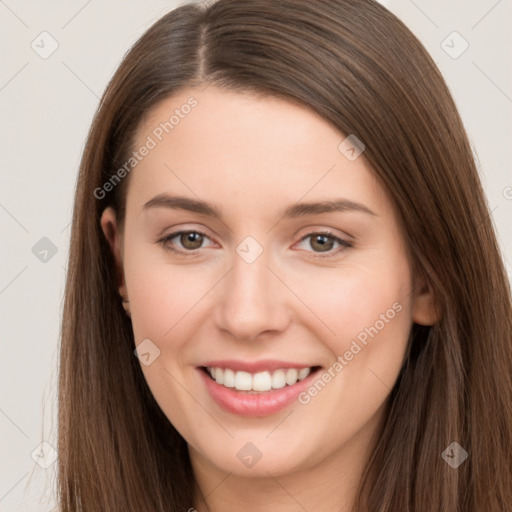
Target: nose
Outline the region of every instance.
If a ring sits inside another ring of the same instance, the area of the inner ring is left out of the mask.
[[[286,330],[291,320],[290,297],[286,293],[286,288],[269,267],[269,260],[265,251],[254,262],[248,262],[237,254],[234,255],[232,268],[222,281],[222,286],[217,287],[216,308],[215,318],[217,327],[239,341],[252,341],[263,335],[275,335]]]

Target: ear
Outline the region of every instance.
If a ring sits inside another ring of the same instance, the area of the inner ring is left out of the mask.
[[[123,238],[122,233],[117,223],[116,212],[112,207],[106,207],[101,216],[100,222],[102,230],[111,248],[115,260],[117,281],[119,293],[123,300],[123,306],[128,314],[129,314],[127,290],[125,281],[123,263]]]
[[[424,276],[416,276],[414,290],[414,296],[412,318],[415,323],[426,326],[434,325],[440,319],[440,315],[431,285]]]

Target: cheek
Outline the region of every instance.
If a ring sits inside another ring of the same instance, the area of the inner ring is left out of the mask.
[[[308,305],[329,328],[330,334],[325,328],[321,328],[324,335],[321,339],[331,352],[332,360],[324,379],[319,378],[301,398],[301,403],[312,407],[320,414],[325,403],[336,403],[340,405],[331,414],[344,423],[347,431],[357,431],[365,421],[381,407],[394,384],[403,363],[412,322],[411,282],[408,262],[401,253],[394,252],[386,258],[375,259],[380,264],[351,265],[337,271],[330,271],[302,283],[301,293],[308,298]],[[320,332],[318,319],[310,328]]]
[[[134,245],[131,249],[127,247],[124,265],[126,282],[129,293],[132,323],[136,345],[149,338],[158,348],[158,355],[150,365],[141,364],[141,369],[154,398],[178,431],[189,438],[198,426],[210,427],[209,417],[196,401],[190,399],[191,396],[199,396],[200,391],[194,387],[197,382],[189,377],[195,370],[188,368],[190,361],[188,344],[197,334],[197,315],[201,314],[202,298],[212,286],[206,271],[201,272],[195,271],[189,266],[172,265],[154,257],[154,252]],[[185,383],[187,392],[183,392]]]
[[[308,273],[308,280],[297,274],[293,279],[293,286],[298,296],[302,298],[314,315],[310,315],[309,327],[318,335],[321,331],[323,340],[335,355],[339,355],[350,349],[352,341],[357,340],[363,346],[369,346],[369,341],[377,337],[394,339],[398,342],[410,329],[412,303],[410,293],[411,285],[407,262],[397,254],[397,259],[390,258],[387,265],[380,261],[380,265],[346,265],[339,268],[317,269]]]
[[[191,312],[200,307],[200,300],[212,286],[208,276],[204,271],[193,270],[192,266],[171,264],[166,263],[165,256],[153,247],[148,248],[134,243],[131,248],[127,243],[126,256],[124,264],[126,282],[129,292],[131,316],[135,337],[137,344],[143,337],[162,341],[172,338],[176,340],[183,339],[183,332],[177,338],[175,332],[186,327]]]
[[[390,251],[389,256],[374,259],[378,264],[369,263],[346,266],[338,270],[330,269],[322,274],[317,271],[308,281],[297,279],[296,284],[301,295],[307,298],[307,304],[317,317],[309,323],[310,330],[316,334],[323,333],[321,340],[331,353],[330,376],[324,376],[329,383],[325,386],[320,383],[316,387],[322,391],[323,399],[316,401],[317,407],[324,401],[345,404],[339,410],[339,414],[344,415],[348,410],[352,412],[349,422],[353,422],[353,428],[359,428],[362,421],[382,404],[395,382],[403,363],[412,322],[411,282],[408,262],[402,253]],[[309,403],[319,392],[315,389],[303,397],[303,403]]]

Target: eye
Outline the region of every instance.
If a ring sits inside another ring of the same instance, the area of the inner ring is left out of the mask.
[[[175,252],[184,254],[191,253],[201,248],[204,241],[210,238],[204,233],[197,230],[182,230],[170,234],[158,241],[165,248]],[[173,241],[176,238],[182,248],[173,247]]]
[[[204,232],[197,230],[181,230],[170,234],[158,241],[164,248],[176,253],[184,255],[194,255],[199,249],[203,248],[204,240],[211,240]],[[353,247],[353,244],[336,236],[332,233],[328,231],[323,231],[319,232],[313,232],[303,237],[299,243],[305,243],[306,239],[310,239],[309,246],[316,253],[314,257],[328,257],[333,256],[345,249]],[[333,251],[333,248],[338,244],[338,250]],[[180,247],[176,248],[176,242],[178,242]]]
[[[317,252],[321,254],[315,255],[315,257],[330,257],[348,248],[353,247],[353,244],[336,236],[332,233],[327,231],[323,231],[319,232],[314,232],[309,234],[302,238],[300,243],[304,243],[308,239],[310,239],[308,246],[313,249],[313,252]],[[337,243],[339,248],[339,249],[333,252],[332,249]]]

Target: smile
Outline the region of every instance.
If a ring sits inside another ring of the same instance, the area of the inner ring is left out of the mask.
[[[228,368],[212,367],[207,367],[206,370],[217,384],[221,385],[227,388],[233,388],[239,391],[243,391],[264,392],[273,389],[279,389],[293,385],[307,377],[315,367],[303,368],[293,368],[279,369],[272,371],[264,371],[253,374],[245,371],[236,371]]]
[[[256,364],[257,368],[249,368],[248,364],[238,366],[244,366],[244,370],[210,365],[198,367],[199,373],[209,396],[219,407],[225,411],[238,416],[255,417],[263,417],[279,412],[297,402],[297,396],[307,388],[320,370],[321,366],[280,368],[276,363],[273,368],[264,370],[261,364]]]

